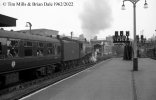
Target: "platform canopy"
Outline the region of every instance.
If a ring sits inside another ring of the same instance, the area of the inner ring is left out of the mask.
[[[18,19],[14,18],[0,14],[0,27],[9,27],[16,26],[16,20]]]

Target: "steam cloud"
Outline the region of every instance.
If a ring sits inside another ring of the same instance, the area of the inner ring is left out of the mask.
[[[82,13],[80,15],[80,19],[82,24],[81,26],[83,30],[85,37],[87,37],[89,39],[93,38],[94,36],[100,32],[100,31],[110,27],[112,19],[112,15],[111,8],[108,3],[110,1],[106,0],[87,0],[89,1],[84,4],[84,9]]]

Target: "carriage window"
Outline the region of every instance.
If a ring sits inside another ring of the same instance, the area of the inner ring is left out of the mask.
[[[32,42],[27,42],[27,46],[32,46]]]
[[[24,46],[27,47],[32,47],[32,42],[27,41],[27,42],[24,43]]]
[[[7,38],[0,38],[0,41],[1,45],[6,45],[7,41]]]
[[[61,47],[59,46],[57,46],[57,54],[60,54],[61,52]]]
[[[7,46],[16,47],[18,47],[19,41],[20,40],[9,39],[11,40],[7,40]]]
[[[24,56],[33,56],[33,52],[32,48],[33,44],[31,41],[25,41],[24,44],[24,48],[25,46],[24,51]]]
[[[47,46],[48,47],[52,47],[52,43],[48,43]]]
[[[52,48],[48,48],[48,54],[56,55],[55,54],[55,50],[52,46]]]
[[[5,56],[2,51],[3,51],[3,46],[5,46],[7,42],[7,38],[0,38],[0,59],[3,59]]]
[[[39,47],[43,47],[43,43],[39,43],[38,45]]]
[[[7,56],[8,58],[13,57],[18,57],[18,49],[16,48],[11,48],[7,49]]]
[[[4,59],[4,55],[2,55],[2,43],[0,41],[0,59]]]
[[[53,45],[54,55],[57,55],[57,45],[55,44]]]
[[[17,39],[8,39],[7,42],[7,57],[9,58],[14,57],[18,57],[18,50],[19,40]]]
[[[2,45],[0,41],[0,56],[2,53]]]
[[[47,44],[48,50],[47,51],[49,55],[55,55],[55,53],[54,44],[50,43]]]
[[[37,56],[43,56],[43,50],[39,49],[41,50],[37,50]]]
[[[52,54],[52,49],[50,48],[48,48],[48,54]]]

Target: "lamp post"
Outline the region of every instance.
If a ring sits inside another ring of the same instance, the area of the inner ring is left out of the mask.
[[[71,38],[72,40],[73,33],[72,31],[71,34]]]
[[[154,47],[156,50],[156,35],[154,35]],[[155,31],[156,33],[156,30]]]
[[[154,40],[155,38],[155,44],[156,42],[156,34],[155,36]],[[156,30],[155,31],[156,33]]]
[[[29,30],[31,35],[31,30],[32,24],[30,22],[26,22],[26,27],[27,27],[31,28]]]
[[[101,45],[101,50],[102,48],[101,52],[102,50],[101,54],[102,52],[102,58],[104,54],[104,42],[102,40]]]
[[[125,10],[125,7],[124,2],[126,1],[130,1],[133,5],[133,22],[134,26],[133,24],[134,37],[133,50],[134,55],[133,58],[133,71],[138,71],[138,64],[137,51],[137,47],[136,34],[136,5],[139,0],[123,0],[122,10]],[[145,1],[144,8],[148,8],[148,4],[147,4],[146,0]]]

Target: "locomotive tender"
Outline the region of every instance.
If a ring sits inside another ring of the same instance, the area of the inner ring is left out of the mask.
[[[91,46],[83,45],[84,43],[83,43],[79,41],[73,40],[66,38],[62,38],[56,37],[58,38],[42,36],[29,34],[25,34],[20,32],[16,32],[10,31],[0,30],[0,88],[2,88],[8,85],[15,83],[37,78],[39,77],[48,75],[59,71],[64,70],[71,66],[76,66],[84,63],[89,62],[90,57],[92,52],[92,50]],[[86,42],[85,42],[86,45],[88,43]]]

